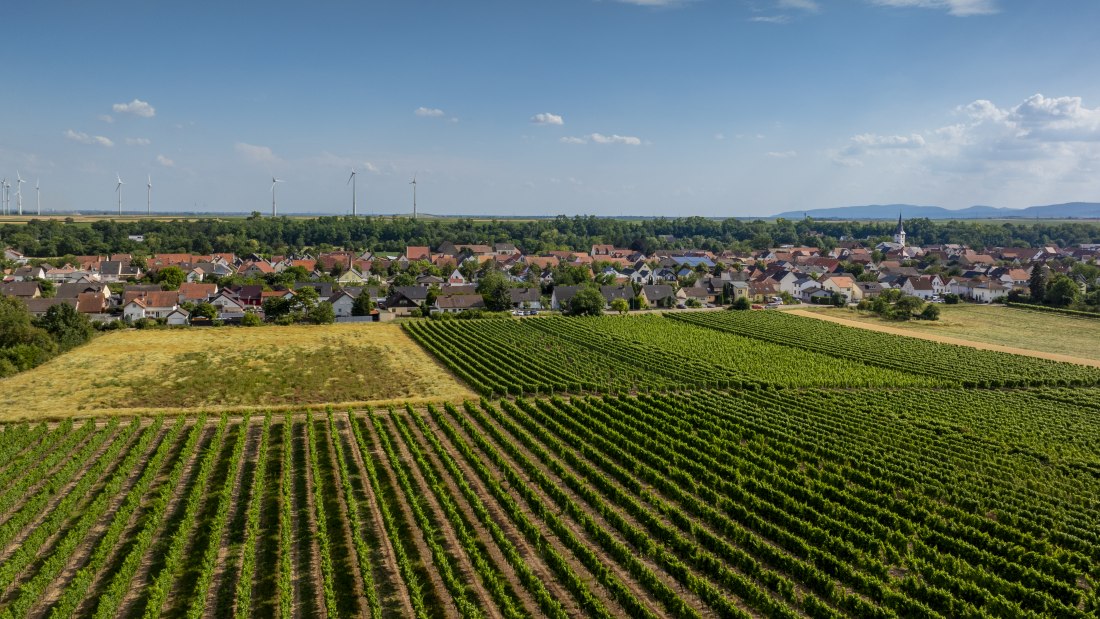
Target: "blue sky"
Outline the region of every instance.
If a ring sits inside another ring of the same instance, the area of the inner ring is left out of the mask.
[[[145,210],[147,176],[152,174],[154,211],[271,211],[270,177],[279,176],[279,212],[347,213],[352,203],[347,174],[357,168],[359,213],[403,213],[411,210],[410,178],[417,173],[419,210],[426,213],[523,215],[542,214],[764,216],[783,211],[858,204],[902,202],[960,208],[976,204],[1014,207],[1100,198],[1100,4],[1092,0],[711,0],[497,0],[480,2],[396,0],[363,2],[23,2],[7,8],[0,51],[5,77],[0,94],[0,176],[22,175],[24,209],[35,205],[34,182],[41,178],[44,209],[115,209],[115,173],[122,175],[125,211]]]

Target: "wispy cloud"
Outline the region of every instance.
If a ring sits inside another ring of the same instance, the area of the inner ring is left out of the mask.
[[[130,146],[146,146],[152,143],[148,138],[140,138],[125,138],[125,143]]]
[[[543,125],[556,125],[560,126],[564,124],[563,116],[550,113],[540,113],[531,117],[530,121],[534,124]]]
[[[600,144],[621,144],[635,146],[641,145],[641,138],[630,136],[622,136],[614,134],[608,136],[598,133],[592,133],[587,136],[592,142]]]
[[[808,12],[815,13],[820,11],[820,7],[816,1],[812,0],[778,0],[777,5],[780,9],[800,10]]]
[[[785,24],[790,21],[790,17],[786,15],[768,15],[766,16],[756,16],[749,18],[749,21],[760,23]]]
[[[247,161],[254,163],[278,163],[282,161],[278,156],[274,154],[271,148],[264,146],[254,145],[241,142],[235,143],[235,150]]]
[[[576,137],[570,136],[560,138],[559,142],[570,144],[586,144],[590,142],[597,144],[617,144],[634,146],[638,146],[642,144],[641,138],[630,136],[621,136],[616,134],[606,135],[599,133],[592,133],[582,137]]]
[[[792,158],[797,156],[797,151],[791,150],[786,151],[770,151],[766,153],[768,157],[780,159]]]
[[[414,110],[414,115],[422,117],[441,117],[445,116],[445,112],[441,109],[435,108],[430,108],[421,106]]]
[[[687,4],[693,0],[617,0],[619,3],[628,4],[639,6],[662,8],[668,8],[680,6]]]
[[[156,158],[156,162],[160,165],[164,167],[175,167],[175,162],[171,159],[162,154],[158,154]]]
[[[155,108],[147,102],[136,99],[128,103],[117,103],[112,106],[114,112],[122,114],[128,114],[146,118],[150,118],[155,116]]]
[[[97,117],[100,121],[110,124],[114,122],[114,118],[110,115],[106,114],[102,114]]]
[[[83,132],[79,132],[69,129],[64,132],[64,137],[70,140],[85,144],[96,145],[107,147],[112,147],[115,143],[108,138],[103,136],[92,136]]]
[[[948,14],[956,16],[968,16],[993,14],[999,11],[997,0],[869,0],[872,4],[891,7],[910,7],[946,10]]]

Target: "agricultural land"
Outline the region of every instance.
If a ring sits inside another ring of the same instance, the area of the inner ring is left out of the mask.
[[[409,338],[400,354],[420,369],[414,380],[446,378],[447,393],[419,393],[417,401],[315,408],[309,399],[268,401],[272,409],[112,416],[0,424],[0,611],[5,617],[1093,617],[1100,611],[1100,369],[875,332],[776,311],[674,312],[630,317],[418,321],[315,332],[317,345],[306,347],[291,328],[265,328],[243,356],[221,355],[196,361],[265,385],[363,355],[384,353],[384,344]],[[378,374],[352,390],[307,376],[303,394],[318,388],[348,402],[353,393],[412,399],[415,385],[386,391],[389,380],[409,368],[391,361],[359,370]],[[148,379],[102,387],[114,403],[155,396]],[[172,370],[152,359],[134,359],[167,382],[204,380],[192,369]],[[71,354],[115,344],[119,335],[104,337]],[[200,348],[173,347],[186,365]],[[355,376],[324,367],[324,380]],[[261,398],[262,387],[245,385],[249,399]],[[214,401],[179,403],[200,412]],[[254,337],[248,330],[224,330],[235,338]],[[23,376],[64,363],[67,355]]]

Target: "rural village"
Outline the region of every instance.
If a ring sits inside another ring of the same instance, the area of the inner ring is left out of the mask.
[[[1096,290],[1100,281],[1075,273],[1074,265],[1095,262],[1100,256],[1100,245],[971,248],[960,244],[909,246],[900,217],[892,240],[875,243],[844,239],[832,250],[787,245],[751,252],[715,252],[691,249],[659,250],[649,254],[608,245],[593,245],[586,251],[556,251],[530,256],[511,243],[408,246],[402,254],[341,251],[279,255],[161,253],[150,255],[70,256],[53,263],[48,259],[31,260],[11,248],[5,249],[4,259],[14,267],[5,270],[0,295],[21,298],[33,316],[44,316],[50,307],[66,303],[95,322],[156,323],[172,326],[225,324],[278,319],[308,289],[308,304],[331,304],[331,319],[323,312],[319,322],[387,321],[399,317],[506,310],[522,316],[549,310],[569,312],[571,298],[584,287],[597,284],[606,310],[632,311],[648,309],[717,308],[745,299],[757,308],[801,303],[843,305],[871,301],[890,289],[931,303],[956,302],[993,303],[1027,295],[1035,268],[1047,279],[1061,274],[1072,281],[1081,297]],[[483,278],[493,272],[500,274],[505,290],[496,302],[485,293]]]

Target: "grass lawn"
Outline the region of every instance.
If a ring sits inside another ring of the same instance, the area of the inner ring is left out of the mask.
[[[0,420],[165,411],[182,412],[278,408],[333,405],[339,408],[381,404],[392,401],[455,400],[477,397],[394,324],[348,325],[124,331],[106,334],[37,368],[0,381]]]
[[[933,322],[915,320],[906,322],[884,320],[869,313],[854,310],[802,305],[798,309],[828,314],[850,320],[985,343],[1091,359],[1100,361],[1100,319],[1071,317],[993,305],[960,304],[956,305],[941,304],[941,319]]]

